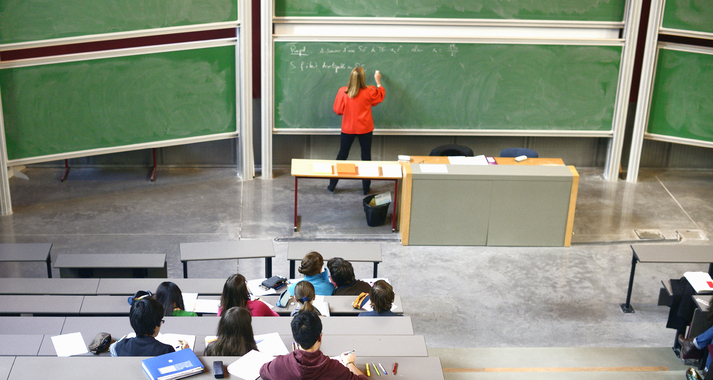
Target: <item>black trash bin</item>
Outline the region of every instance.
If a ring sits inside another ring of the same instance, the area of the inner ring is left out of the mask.
[[[363,199],[363,205],[366,216],[367,223],[370,227],[374,227],[383,225],[386,219],[390,202],[382,205],[376,206],[372,206],[368,203],[376,196],[370,195]]]

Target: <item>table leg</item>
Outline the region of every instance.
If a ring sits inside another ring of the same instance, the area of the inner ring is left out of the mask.
[[[373,269],[373,277],[376,278],[378,277],[378,262],[374,262]]]
[[[626,304],[620,304],[621,309],[625,313],[633,313],[635,312],[633,308],[630,303],[631,295],[632,291],[635,272],[636,265],[638,260],[635,252],[633,255],[631,269],[629,284],[627,293]]]
[[[153,165],[151,174],[150,178],[150,182],[155,182],[156,178],[157,165],[156,164],[156,148],[152,148]]]
[[[297,211],[298,183],[298,177],[295,177],[295,189],[294,208],[294,231],[297,231]]]
[[[398,189],[398,178],[395,182],[394,198],[393,203],[392,224],[392,232],[395,232],[396,221],[397,209]]]
[[[266,278],[268,278],[272,277],[272,258],[270,257],[266,257],[265,260],[265,274]]]
[[[68,164],[68,159],[66,159],[64,160],[65,168],[64,172],[61,178],[61,182],[64,182],[67,178],[70,168]]]
[[[295,260],[290,260],[290,269],[289,271],[290,275],[290,279],[294,279],[295,277]]]
[[[188,278],[187,275],[187,261],[182,261],[183,267],[183,278]]]

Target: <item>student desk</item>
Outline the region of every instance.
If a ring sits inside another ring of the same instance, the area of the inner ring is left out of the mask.
[[[0,278],[0,294],[17,294],[56,295],[79,295],[96,294],[97,289],[100,279],[83,279],[76,278],[54,279],[50,278],[46,279],[42,278]]]
[[[245,240],[241,239],[236,241],[212,242],[180,243],[179,247],[180,253],[180,259],[183,265],[183,276],[187,279],[187,261],[216,260],[256,258],[265,258],[265,277],[268,278],[272,276],[272,259],[275,255],[272,240],[266,239]]]
[[[69,379],[96,378],[107,380],[148,379],[140,363],[146,357],[87,357],[83,356],[66,358],[54,357],[12,357],[0,358],[0,376],[4,368],[9,368],[3,371],[9,372],[8,380],[39,380],[63,378]],[[357,357],[356,364],[360,370],[364,372],[365,363],[375,362],[380,363],[390,372],[392,368],[386,368],[387,364],[393,368],[393,363],[398,362],[397,376],[387,375],[408,380],[444,380],[440,359],[436,357]],[[212,371],[212,361],[217,360],[223,361],[226,379],[240,380],[240,378],[227,372],[227,366],[239,359],[239,357],[218,357],[198,356],[205,368],[204,373],[189,378],[194,379],[209,380],[214,378]],[[376,378],[373,373],[371,379]]]
[[[404,163],[404,174],[402,190],[400,228],[402,245],[477,245],[500,246],[570,246],[579,180],[578,172],[571,166],[564,166],[561,159],[529,159],[519,163],[507,158],[496,158],[497,165],[450,165],[447,157],[411,157],[411,164]],[[423,164],[444,164],[447,172],[429,172]]]
[[[56,335],[60,335],[65,322],[66,317],[59,317],[37,316],[32,317],[28,316],[5,316],[0,318],[0,334],[33,334]]]
[[[297,231],[298,180],[301,178],[324,179],[341,179],[364,180],[393,180],[395,185],[394,190],[394,195],[392,199],[393,206],[392,221],[392,231],[395,231],[396,225],[398,190],[398,181],[403,177],[400,175],[396,177],[383,175],[382,166],[387,165],[398,165],[399,163],[395,161],[356,161],[297,159],[292,159],[291,164],[291,174],[295,179],[294,223],[294,231]],[[374,163],[379,165],[379,176],[360,176],[358,173],[358,165],[363,162]],[[337,163],[357,164],[357,175],[340,174],[336,172],[336,168]],[[313,166],[315,164],[328,164],[332,166],[333,174],[324,174],[314,173]]]
[[[373,277],[377,279],[378,265],[382,260],[382,251],[381,244],[377,243],[330,242],[289,242],[288,247],[287,258],[290,262],[290,278],[295,279],[295,262],[303,259],[306,254],[312,251],[318,252],[323,256],[325,263],[330,259],[334,257],[340,257],[351,262],[373,262]]]
[[[132,253],[130,254],[59,254],[53,267],[60,268],[60,277],[96,277],[130,277],[124,273],[128,270],[132,270],[133,277],[144,277],[167,278],[166,254]]]
[[[170,281],[176,284],[180,288],[183,293],[196,293],[210,295],[221,295],[225,283],[225,279],[205,278],[206,279],[192,278],[148,279],[136,278],[126,279],[113,279],[101,278],[96,291],[96,295],[133,295],[139,290],[149,290],[153,293],[161,283],[165,281]]]
[[[635,244],[631,246],[633,254],[631,268],[629,283],[627,293],[626,302],[619,305],[624,313],[633,313],[634,309],[630,303],[635,273],[637,262],[642,263],[709,263],[709,268],[708,272],[713,275],[713,246],[709,245],[693,245],[671,244]]]
[[[34,334],[2,334],[0,337],[0,356],[37,356],[39,352],[43,340],[51,340],[49,336]]]
[[[45,262],[46,264],[48,278],[52,278],[52,271],[50,251],[51,251],[52,244],[46,243],[29,243],[25,244],[21,243],[4,243],[0,245],[0,262]]]
[[[0,314],[8,315],[9,314],[47,314],[62,315],[79,314],[85,296],[77,295],[0,295]]]
[[[4,380],[8,378],[13,364],[14,364],[15,358],[14,356],[8,356],[6,357],[0,356],[0,379]]]
[[[339,295],[335,296],[325,296],[323,300],[329,304],[330,315],[335,316],[355,316],[364,311],[366,311],[361,309],[353,309],[352,304],[356,297],[352,295],[344,296]],[[287,308],[283,308],[275,307],[273,310],[279,314],[289,316],[292,311],[296,306],[294,301],[291,301]],[[402,314],[405,312],[404,311],[401,299],[399,295],[395,295],[393,305],[397,306],[393,313]],[[275,306],[279,296],[270,295],[261,297],[263,299],[268,303]]]

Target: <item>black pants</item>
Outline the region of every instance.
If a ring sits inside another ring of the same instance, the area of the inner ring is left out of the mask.
[[[340,149],[336,159],[339,160],[347,160],[350,150],[355,138],[358,138],[361,149],[361,161],[371,161],[371,151],[373,132],[371,132],[364,134],[347,134],[342,132],[340,138]],[[365,193],[369,192],[371,180],[362,180],[363,192]],[[331,179],[329,186],[332,190],[336,187],[338,180],[336,179]]]

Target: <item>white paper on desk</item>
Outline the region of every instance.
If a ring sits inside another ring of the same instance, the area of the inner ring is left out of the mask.
[[[319,302],[315,300],[315,301],[312,302],[313,306],[319,311],[322,316],[328,317],[330,316],[330,312],[329,305],[327,302]]]
[[[361,162],[358,164],[359,170],[359,176],[375,177],[379,177],[379,166],[377,163],[367,162]]]
[[[313,163],[313,174],[333,174],[333,169],[332,164],[328,163]]]
[[[450,156],[448,157],[450,164],[455,165],[488,165],[488,161],[484,155],[481,155],[472,157],[460,156]]]
[[[386,177],[394,177],[401,178],[402,176],[402,169],[401,165],[383,165],[382,168],[383,176]]]
[[[196,335],[189,335],[168,333],[164,334],[159,332],[155,339],[160,342],[172,346],[176,351],[181,350],[182,345],[180,341],[187,342],[190,348],[195,348]]]
[[[713,292],[713,281],[710,275],[706,272],[685,272],[684,276],[688,281],[697,293],[709,293]]]
[[[201,313],[210,313],[217,314],[220,304],[220,300],[206,299],[197,299],[195,305],[194,312]]]
[[[260,377],[259,371],[262,365],[273,360],[273,356],[263,352],[252,350],[239,359],[227,366],[227,369],[229,373],[245,380],[254,380]]]
[[[195,307],[196,302],[198,295],[198,293],[188,293],[184,292],[182,293],[182,297],[184,304],[184,310],[189,311],[193,311]]]
[[[248,280],[248,286],[249,290],[253,295],[257,297],[267,295],[273,294],[277,294],[276,290],[272,288],[266,289],[263,287],[261,285],[265,278],[262,279]]]
[[[51,337],[54,347],[58,357],[67,357],[87,353],[89,352],[80,332],[65,334]]]
[[[421,164],[419,165],[421,173],[448,173],[447,166],[444,164]]]
[[[289,351],[280,337],[279,333],[275,332],[274,333],[255,335],[254,337],[257,347],[260,352],[266,353],[273,356],[285,355],[289,353]]]

